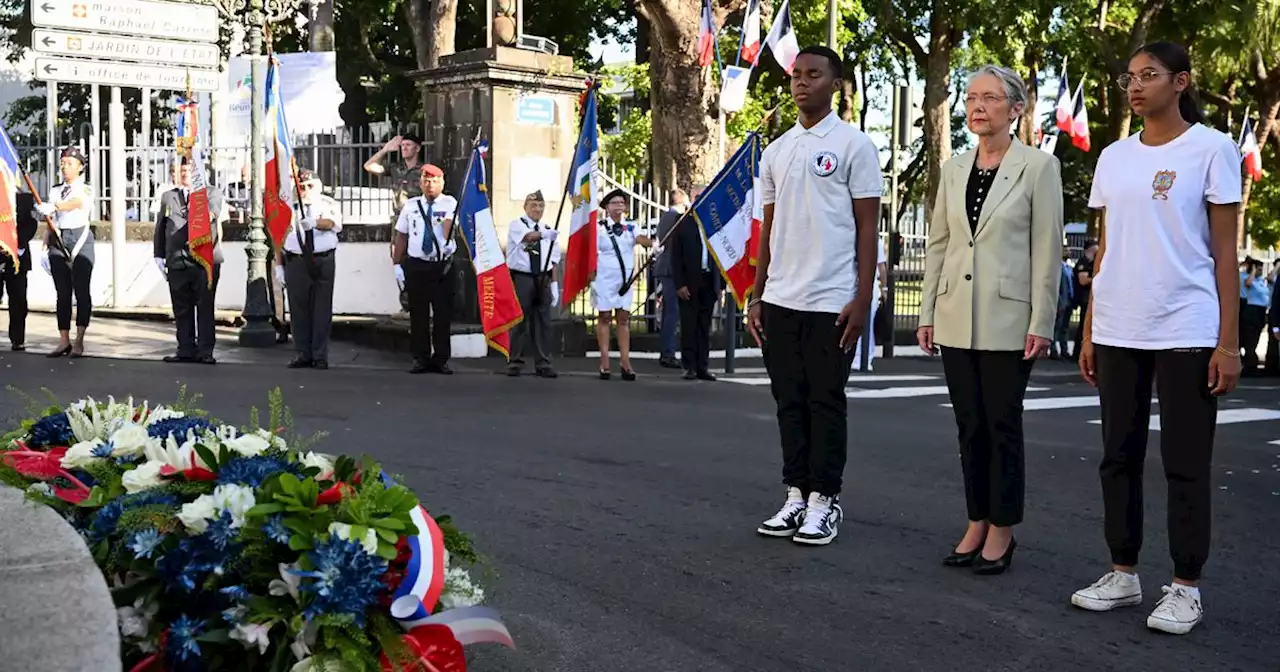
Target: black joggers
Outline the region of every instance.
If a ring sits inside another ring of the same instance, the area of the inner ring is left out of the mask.
[[[838,314],[797,311],[765,303],[761,305],[765,340],[763,354],[777,408],[779,430],[783,453],[783,481],[786,485],[799,488],[806,497],[813,490],[827,497],[840,494],[847,455],[847,400],[845,391],[853,359],[852,352],[844,352],[838,343],[844,328],[836,324]]]
[[[1136,566],[1143,539],[1143,467],[1146,453],[1153,379],[1159,396],[1161,455],[1168,487],[1167,518],[1169,541],[1176,579],[1198,580],[1209,552],[1211,525],[1211,487],[1210,468],[1217,413],[1217,399],[1208,393],[1208,366],[1214,348],[1150,351],[1095,345],[1095,368],[1100,396],[1104,454],[1100,468],[1105,510],[1105,534],[1114,565]]]
[[[1023,521],[1025,486],[1025,463],[1023,421],[1023,403],[1033,364],[1021,351],[985,351],[943,347],[941,353],[945,376],[956,420],[968,515],[970,521],[987,521],[1001,527],[1017,525]]]

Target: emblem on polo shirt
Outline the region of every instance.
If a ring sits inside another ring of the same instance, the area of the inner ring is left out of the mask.
[[[815,153],[811,161],[811,169],[814,174],[820,177],[825,177],[830,175],[835,172],[838,164],[838,160],[836,154],[830,151],[823,150]]]
[[[1172,187],[1176,178],[1176,171],[1160,171],[1156,173],[1153,182],[1153,189],[1152,200],[1168,200],[1168,193]]]

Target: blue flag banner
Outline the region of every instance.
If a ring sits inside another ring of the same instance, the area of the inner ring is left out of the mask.
[[[759,197],[756,178],[761,151],[761,143],[758,135],[752,132],[693,205],[692,215],[708,248],[726,280],[726,284],[741,308],[754,281],[756,268],[751,264],[750,246],[756,202]]]

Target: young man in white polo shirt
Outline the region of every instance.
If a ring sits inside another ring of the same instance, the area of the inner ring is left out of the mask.
[[[842,63],[836,52],[821,46],[801,50],[791,76],[791,91],[798,109],[797,124],[765,149],[759,165],[764,207],[759,266],[749,310],[748,328],[762,348],[777,406],[787,498],[783,508],[757,528],[761,535],[792,538],[797,544],[824,545],[835,539],[842,513],[838,503],[847,450],[847,412],[845,391],[855,346],[868,319],[874,295],[878,239],[876,230],[882,185],[878,150],[868,136],[840,119],[831,104],[842,77]]]

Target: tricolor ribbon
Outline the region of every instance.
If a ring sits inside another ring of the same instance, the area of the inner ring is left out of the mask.
[[[434,520],[420,504],[410,513],[418,533],[405,536],[410,554],[407,564],[404,578],[394,592],[390,611],[392,616],[404,626],[406,622],[418,621],[428,617],[437,604],[444,589],[444,547],[443,534]],[[384,472],[381,479],[389,489],[397,484]]]

